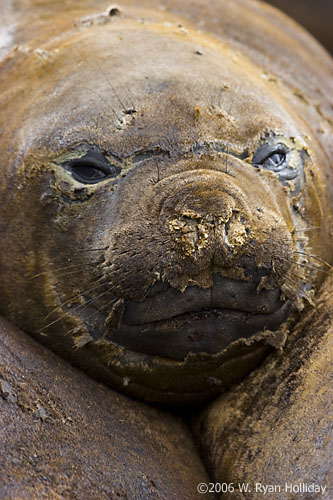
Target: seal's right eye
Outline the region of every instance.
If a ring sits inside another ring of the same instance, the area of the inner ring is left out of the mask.
[[[286,160],[286,156],[285,152],[281,151],[275,151],[267,156],[262,162],[261,160],[261,165],[265,168],[270,170],[277,171],[282,168]]]
[[[109,178],[116,177],[120,172],[120,168],[109,163],[102,153],[98,151],[90,150],[83,157],[72,159],[64,163],[63,162],[63,167],[70,172],[75,180],[85,184],[92,184],[97,183]]]

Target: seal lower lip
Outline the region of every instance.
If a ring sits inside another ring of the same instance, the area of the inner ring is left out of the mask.
[[[164,284],[160,284],[151,290],[146,299],[142,302],[129,301],[119,329],[109,334],[109,339],[131,350],[155,356],[170,358],[177,360],[183,360],[189,352],[198,353],[202,352],[214,354],[224,349],[232,342],[240,338],[246,338],[259,331],[266,329],[275,330],[287,319],[290,309],[289,301],[283,303],[280,299],[280,289],[256,291],[256,284],[243,281],[233,280],[217,275],[214,279],[214,286],[209,289],[202,289],[195,286],[187,288],[183,293]]]

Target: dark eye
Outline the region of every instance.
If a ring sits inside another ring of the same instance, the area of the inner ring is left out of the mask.
[[[257,167],[262,167],[268,170],[279,172],[284,169],[288,167],[288,161],[287,157],[289,153],[289,150],[281,144],[276,144],[268,143],[261,146],[255,153],[253,157],[253,165]]]
[[[274,170],[275,171],[279,169],[282,165],[284,165],[286,158],[286,153],[277,151],[272,153],[263,160],[260,162],[261,166],[270,170]]]
[[[253,153],[252,162],[253,166],[267,171],[274,172],[282,184],[289,187],[293,195],[299,193],[303,186],[305,181],[304,168],[304,160],[309,157],[304,149],[299,149],[294,139],[281,136],[273,136],[265,143],[260,145],[257,150]]]
[[[120,167],[110,164],[100,151],[88,151],[83,157],[70,160],[62,165],[69,171],[70,171],[74,179],[82,183],[89,184],[97,183],[111,177],[116,177],[121,171]]]

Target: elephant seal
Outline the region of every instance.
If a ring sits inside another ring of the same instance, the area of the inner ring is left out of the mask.
[[[165,2],[166,11],[145,0],[139,8],[131,0],[109,9],[104,2],[75,2],[64,17],[61,2],[32,3],[29,29],[17,29],[16,45],[7,51],[1,65],[1,131],[0,235],[1,314],[95,377],[132,396],[162,403],[181,404],[209,399],[256,367],[273,346],[282,347],[289,322],[293,322],[306,303],[314,304],[315,293],[332,261],[332,110],[329,103],[331,88],[325,76],[333,64],[325,52],[307,35],[270,8],[242,0],[216,2],[184,2],[180,8],[174,1]]]

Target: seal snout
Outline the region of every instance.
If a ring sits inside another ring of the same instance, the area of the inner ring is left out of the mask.
[[[213,259],[216,253],[227,258],[228,254],[235,254],[246,242],[250,231],[249,210],[237,191],[226,188],[217,175],[219,183],[212,185],[210,181],[204,182],[200,179],[196,182],[185,184],[165,200],[162,212],[169,231],[170,237],[176,244],[182,255],[196,259],[201,258]]]
[[[147,198],[149,210],[143,210],[132,225],[122,228],[114,236],[105,269],[109,271],[108,282],[119,286],[117,292],[124,302],[123,314],[115,329],[106,325],[106,338],[132,351],[183,361],[190,353],[217,354],[234,342],[265,330],[275,330],[289,317],[290,301],[281,297],[281,288],[289,262],[285,256],[290,248],[291,238],[274,209],[259,206],[249,195],[247,176],[234,178],[219,170],[198,169],[179,173],[165,178],[155,186]],[[130,254],[128,250],[134,248],[137,252]]]

